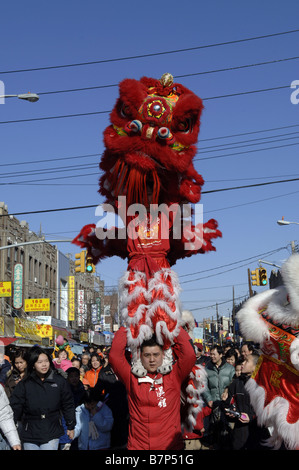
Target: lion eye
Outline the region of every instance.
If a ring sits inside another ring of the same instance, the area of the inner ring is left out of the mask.
[[[186,120],[179,123],[177,127],[179,132],[182,132],[187,133],[191,131],[191,127],[192,128],[190,119],[186,119]]]
[[[130,111],[129,106],[128,106],[124,104],[123,104],[121,108],[120,113],[122,117],[126,117],[130,116]]]

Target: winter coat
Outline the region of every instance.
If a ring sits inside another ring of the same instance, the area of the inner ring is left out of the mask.
[[[203,394],[203,397],[207,403],[211,401],[216,402],[221,401],[221,396],[225,388],[231,383],[235,373],[235,369],[232,365],[228,363],[223,359],[221,365],[218,367],[211,361],[207,364],[205,369],[207,373],[207,388]]]
[[[75,409],[74,402],[70,387],[67,381],[61,374],[54,370],[50,371],[43,381],[33,372],[16,385],[10,400],[11,406],[14,412],[15,421],[21,421],[22,425],[21,438],[23,442],[42,444],[54,439],[58,438],[64,434],[61,418],[61,412],[66,420],[67,429],[72,430],[75,426]]]
[[[261,449],[262,447],[261,442],[265,439],[269,439],[269,434],[266,429],[257,426],[257,419],[250,401],[250,396],[244,386],[250,377],[242,374],[238,377],[236,377],[228,387],[228,397],[223,403],[223,407],[230,408],[234,405],[235,410],[241,413],[246,413],[248,416],[250,421],[247,423],[243,423],[237,418],[227,418],[235,423],[231,434],[231,440],[232,450],[248,450]]]
[[[112,412],[108,406],[104,403],[99,403],[99,410],[95,415],[91,416],[88,409],[86,408],[84,404],[76,408],[76,417],[75,438],[78,438],[78,450],[89,450],[110,449],[111,431],[113,424],[113,417]]]
[[[13,369],[7,373],[7,379],[5,385],[5,391],[9,399],[12,394],[14,389],[17,384],[21,379],[20,373],[15,369]]]
[[[115,377],[115,381],[102,380],[100,375],[97,383],[95,387],[100,396],[105,394],[105,402],[111,410],[113,414],[114,421],[111,433],[111,448],[122,448],[127,445],[128,435],[128,431],[129,415],[127,393],[124,384],[116,378],[115,374],[113,372],[113,377]],[[111,378],[110,374],[108,378]]]
[[[91,388],[95,387],[96,384],[98,380],[99,374],[102,368],[102,367],[97,368],[99,369],[93,369],[93,368],[85,372],[84,379],[86,379],[88,382]]]
[[[181,429],[180,408],[180,397],[181,385],[191,371],[196,359],[195,353],[188,333],[180,327],[180,334],[174,339],[177,349],[178,359],[168,374],[163,375],[159,373],[155,375],[150,373],[145,377],[139,379],[131,371],[131,367],[126,358],[125,351],[127,338],[126,329],[122,327],[115,335],[109,355],[110,362],[115,372],[127,389],[130,418],[128,444],[128,450],[182,450],[184,446]]]
[[[4,358],[3,362],[0,365],[0,384],[5,385],[7,380],[8,374],[11,369],[11,364],[8,360]]]
[[[11,447],[17,445],[21,444],[17,430],[15,425],[13,412],[9,403],[8,398],[2,385],[0,385],[0,427],[1,431],[5,437]]]
[[[71,366],[72,368],[72,362],[68,359],[64,359],[59,363],[55,360],[53,360],[53,364],[56,370],[57,369],[62,369],[63,371],[67,371]]]

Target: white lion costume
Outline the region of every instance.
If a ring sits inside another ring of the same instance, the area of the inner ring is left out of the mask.
[[[190,374],[187,382],[185,385],[185,390],[182,390],[186,408],[185,413],[186,413],[183,424],[186,428],[189,431],[193,430],[196,425],[197,416],[204,406],[204,402],[202,396],[203,392],[206,390],[207,384],[207,374],[203,366],[195,364]],[[188,333],[193,342],[193,330],[195,326],[195,321],[192,313],[188,310],[184,310],[182,313],[181,325]]]
[[[269,427],[272,434],[267,444],[278,450],[283,442],[286,448],[292,450],[299,449],[299,254],[293,254],[284,264],[281,269],[284,285],[268,290],[249,299],[237,314],[242,334],[246,339],[259,343],[262,353],[255,370],[246,385],[248,391],[250,395],[252,405],[257,415],[258,425]]]

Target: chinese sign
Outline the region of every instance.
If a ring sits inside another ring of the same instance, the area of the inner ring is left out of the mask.
[[[98,309],[98,305],[96,304],[91,304],[91,321],[93,324],[97,324],[99,322]]]
[[[23,305],[23,265],[19,263],[15,264],[14,268],[13,281],[13,307],[16,309],[21,309]]]
[[[77,317],[78,326],[83,326],[84,324],[84,319],[86,316],[86,305],[84,302],[84,290],[79,290],[78,293],[78,319]]]
[[[10,297],[11,295],[11,282],[0,282],[0,297]]]
[[[68,293],[69,297],[68,302],[68,317],[69,321],[74,321],[75,317],[75,277],[73,276],[69,276],[68,289]]]
[[[49,298],[46,298],[42,299],[25,299],[25,309],[24,307],[25,312],[45,311],[49,311],[50,309],[50,300]]]

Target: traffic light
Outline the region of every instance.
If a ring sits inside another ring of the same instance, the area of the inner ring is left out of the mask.
[[[91,273],[95,272],[95,266],[92,261],[92,257],[88,256],[86,258],[85,270],[87,273]]]
[[[75,255],[75,272],[78,273],[84,273],[85,271],[85,265],[86,251],[81,251],[80,253],[76,254]]]
[[[258,268],[255,270],[251,271],[251,284],[254,286],[258,286],[260,285],[260,281],[259,270]]]
[[[259,271],[259,281],[261,286],[263,286],[267,285],[268,281],[267,276],[267,270],[264,268],[260,268]]]

